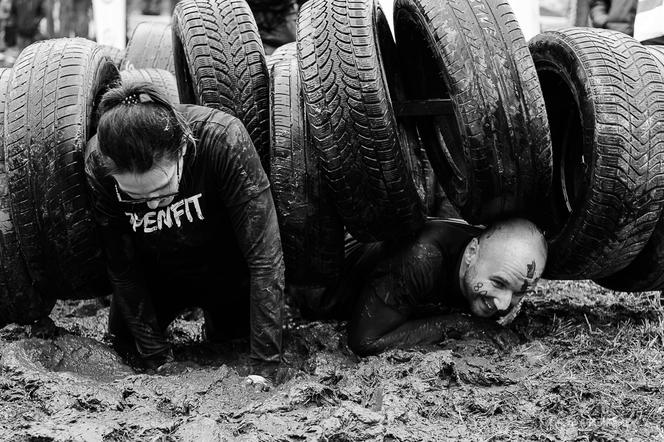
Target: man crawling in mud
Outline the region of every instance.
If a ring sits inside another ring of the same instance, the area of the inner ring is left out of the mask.
[[[547,256],[547,244],[541,231],[532,223],[524,219],[512,219],[496,223],[485,229],[458,222],[442,220],[430,220],[416,237],[404,240],[366,244],[356,243],[347,248],[344,273],[338,286],[328,292],[328,299],[335,305],[325,313],[338,317],[350,311],[349,334],[349,346],[358,356],[376,354],[390,348],[402,348],[439,343],[461,326],[459,312],[469,312],[480,318],[495,318],[510,312],[535,285],[543,272]],[[487,321],[473,321],[471,317],[463,326],[479,325]]]

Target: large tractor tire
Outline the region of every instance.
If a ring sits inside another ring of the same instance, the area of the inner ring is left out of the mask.
[[[118,70],[94,42],[80,38],[63,38],[37,42],[24,49],[17,59],[10,79],[4,130],[6,167],[14,228],[18,235],[21,252],[34,285],[38,291],[49,298],[71,299],[104,296],[110,293],[102,252],[88,198],[83,162],[84,151],[87,141],[96,131],[96,105],[108,86],[119,81]]]
[[[180,103],[175,76],[168,71],[162,69],[152,68],[147,68],[143,69],[136,69],[120,71],[122,84],[126,84],[138,82],[146,82],[153,85],[163,92],[172,104],[178,104]]]
[[[615,31],[587,28],[571,28],[537,34],[529,43],[546,102],[553,141],[554,177],[545,230],[549,244],[549,256],[544,277],[551,279],[599,279],[610,275],[626,267],[644,247],[657,223],[664,199],[664,84],[658,65],[648,50],[631,37]]]
[[[4,150],[0,148],[0,327],[13,322],[26,324],[42,318],[48,316],[56,300],[55,298],[47,298],[35,290],[20,252],[18,236],[13,223],[4,157]],[[0,130],[0,134],[4,134],[4,125],[7,90],[12,69],[0,69]]]
[[[166,70],[174,74],[175,70],[173,48],[172,25],[167,23],[143,22],[136,26],[130,38],[126,48],[124,58],[120,66],[120,70],[127,70],[147,68],[154,68]]]
[[[506,216],[521,216],[538,220],[541,206],[550,191],[552,169],[551,144],[545,105],[531,56],[516,19],[507,1],[471,0],[396,0],[394,7],[394,25],[400,65],[404,67],[405,96],[409,100],[451,99],[449,114],[415,117],[417,126],[436,174],[445,192],[464,219],[473,224],[484,224]]]
[[[323,179],[305,116],[296,54],[294,50],[276,62],[271,73],[270,90],[271,152],[270,179],[279,221],[286,271],[286,282],[290,293],[296,293],[301,296],[295,300],[303,315],[309,317],[325,316],[331,303],[325,299],[326,288],[333,285],[340,278],[344,257],[344,227],[331,202],[328,189]]]
[[[422,226],[424,219],[422,203],[418,195],[403,151],[416,141],[408,138],[414,131],[402,128],[392,107],[392,99],[399,95],[400,79],[395,61],[396,51],[387,20],[377,2],[373,0],[311,0],[304,4],[298,19],[298,56],[307,116],[326,182],[330,187],[337,210],[352,236],[359,241],[376,241],[410,234]]]
[[[181,0],[173,12],[173,37],[176,77],[181,103],[197,104],[220,109],[240,119],[248,131],[266,172],[269,168],[269,115],[268,111],[269,93],[268,74],[263,46],[251,11],[245,0]]]

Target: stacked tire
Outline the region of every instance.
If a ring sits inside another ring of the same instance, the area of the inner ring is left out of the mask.
[[[392,105],[390,85],[398,86],[398,79],[386,65],[393,66],[395,51],[387,21],[378,4],[372,1],[336,1],[331,8],[324,0],[316,0],[305,3],[299,15],[297,35],[298,55],[307,117],[324,178],[330,189],[335,206],[349,232],[360,241],[382,240],[411,233],[423,226],[424,210],[405,160],[404,149],[412,140],[407,139],[413,132],[400,129]],[[352,20],[348,13],[353,10]]]
[[[42,296],[36,292],[22,257],[19,244],[19,239],[13,221],[4,150],[3,148],[0,152],[0,310],[0,326],[17,321],[28,323],[48,315],[55,302],[55,297]],[[9,81],[12,73],[12,69],[1,69],[0,74],[0,124],[4,127],[7,92]]]
[[[268,107],[269,95],[268,74],[264,50],[254,18],[245,0],[182,0],[176,5],[172,18],[174,67],[181,103],[197,104],[220,109],[238,118],[245,126],[260,157],[264,170],[269,171],[269,124]]]
[[[286,272],[286,279],[293,303],[297,306],[304,317],[317,318],[331,316],[334,306],[334,300],[328,298],[327,288],[336,282],[341,275],[344,255],[344,226],[333,206],[328,189],[324,182],[306,117],[301,87],[295,43],[289,43],[277,49],[281,52],[270,69],[270,148],[270,180],[279,222]]]
[[[394,5],[394,26],[399,65],[410,67],[403,72],[403,98],[407,100],[451,99],[451,111],[446,115],[433,115],[415,118],[416,128],[444,190],[463,218],[473,224],[487,224],[509,215],[539,219],[543,201],[548,197],[551,181],[551,144],[544,101],[526,42],[508,3],[482,0],[397,0]]]
[[[599,284],[609,289],[634,292],[664,290],[664,218],[660,208],[659,219],[653,231],[645,245],[627,267],[606,277],[594,280]],[[664,77],[664,46],[644,46],[653,57],[663,77]],[[660,120],[659,132],[664,130],[662,121]],[[661,149],[662,145],[655,145],[651,147]]]
[[[3,277],[2,308],[0,323],[15,322],[25,323],[46,316],[57,299],[81,299],[107,295],[110,290],[87,195],[83,163],[85,145],[96,130],[96,106],[103,92],[119,78],[118,70],[103,48],[91,41],[78,38],[63,38],[34,43],[22,51],[9,76],[5,70],[0,78],[0,91],[6,91],[3,124],[3,167],[0,202],[3,221],[1,248]]]
[[[654,230],[661,213],[664,194],[664,85],[661,72],[652,54],[634,39],[619,32],[588,28],[571,28],[537,34],[529,43],[547,106],[553,140],[554,186],[546,216],[549,221],[545,226],[549,243],[549,258],[544,276],[553,279],[593,279],[599,281],[609,276],[625,269],[645,247]]]
[[[135,27],[129,40],[121,63],[118,68],[122,70],[147,69],[161,69],[169,72],[175,74],[172,37],[172,24],[153,22],[141,22]]]

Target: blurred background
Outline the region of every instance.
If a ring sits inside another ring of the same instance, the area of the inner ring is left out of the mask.
[[[123,49],[137,23],[148,21],[169,22],[174,8],[178,0],[0,0],[0,66],[11,67],[19,52],[28,45],[37,40],[60,37],[83,37]],[[510,0],[527,39],[542,31],[573,25],[578,26],[589,26],[589,8],[591,0]],[[298,9],[305,0],[248,0],[253,11],[268,53],[281,44],[295,40],[295,23]],[[391,18],[392,0],[380,0],[387,14]]]

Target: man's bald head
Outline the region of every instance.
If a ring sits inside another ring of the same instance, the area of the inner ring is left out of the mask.
[[[459,273],[462,291],[470,304],[471,310],[479,316],[489,316],[501,310],[507,310],[536,284],[543,272],[547,257],[547,244],[543,234],[532,222],[519,217],[495,223],[480,234],[479,238],[473,238],[465,249]]]
[[[479,242],[485,246],[479,248],[484,250],[496,248],[496,252],[500,254],[510,252],[533,256],[533,259],[538,259],[540,266],[538,274],[541,274],[545,265],[548,252],[548,246],[544,235],[538,227],[530,221],[522,218],[512,218],[494,223],[481,233],[479,237]]]

